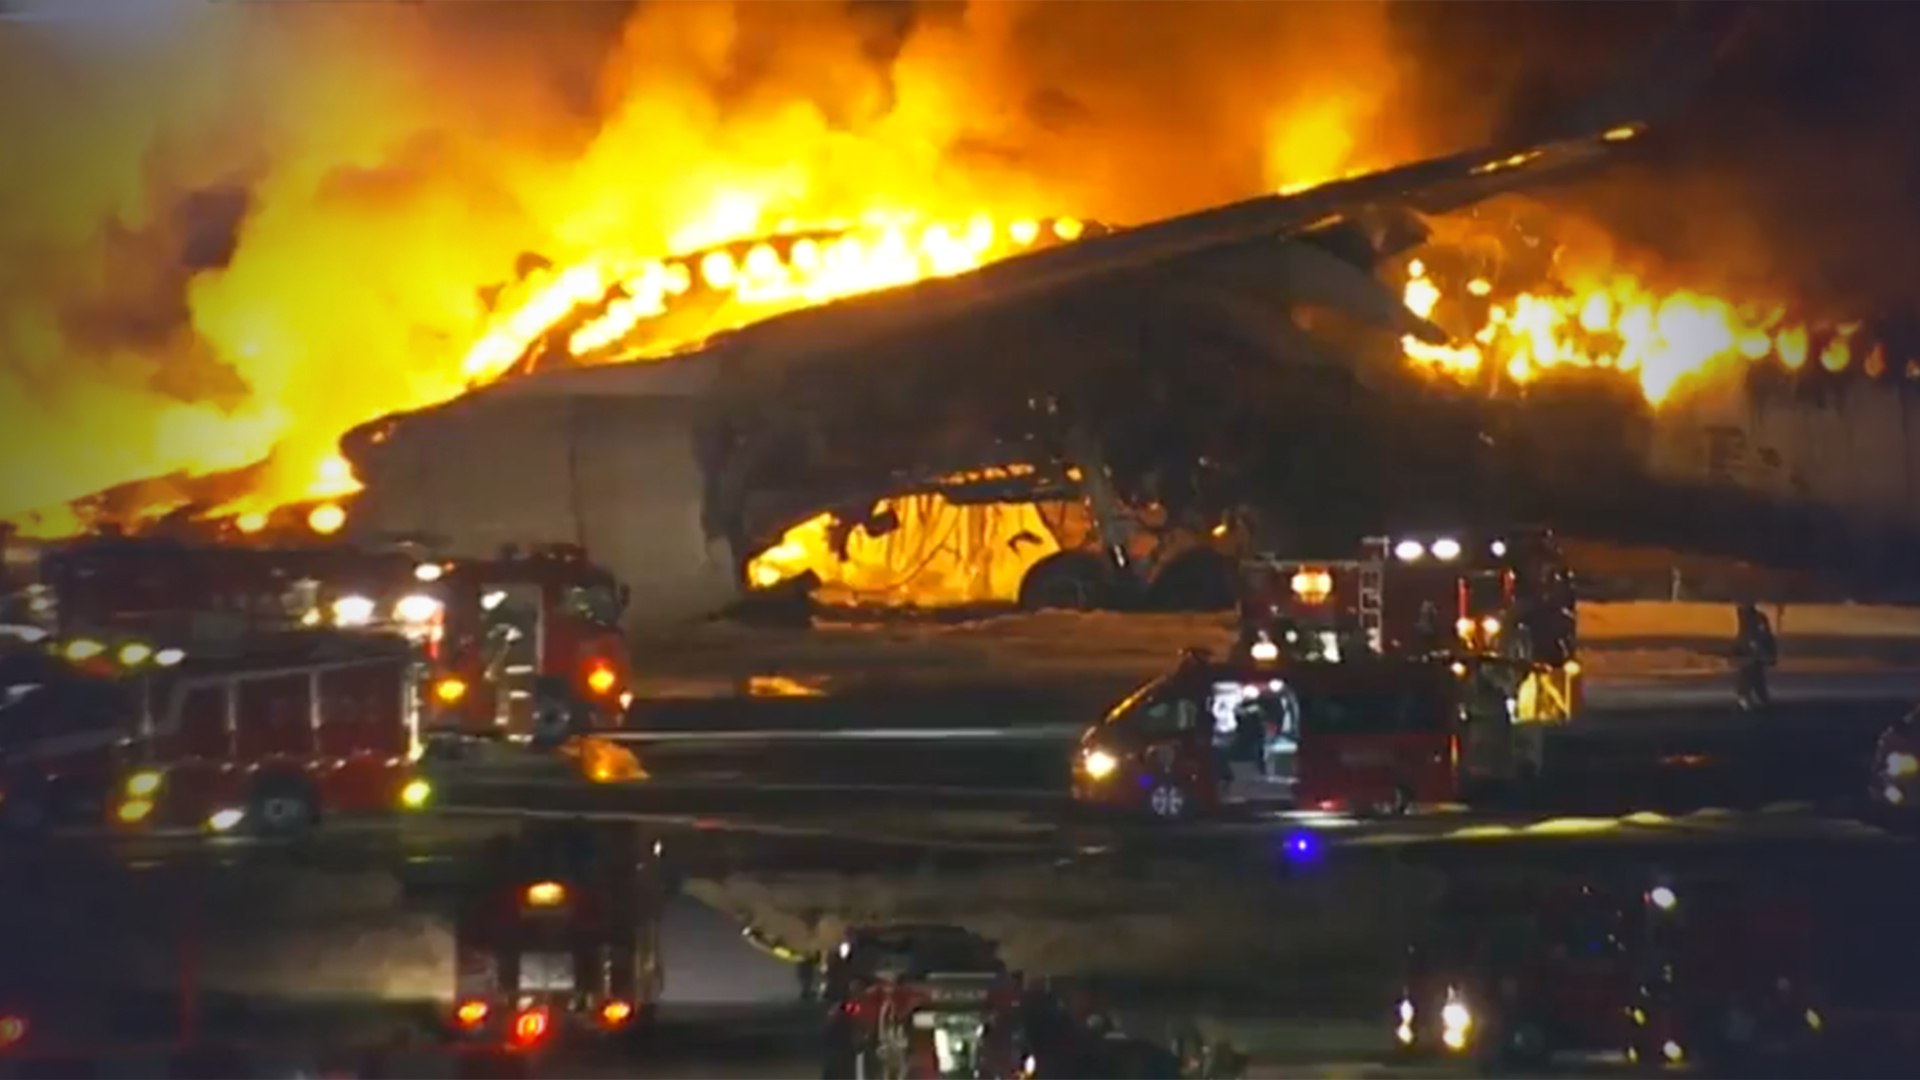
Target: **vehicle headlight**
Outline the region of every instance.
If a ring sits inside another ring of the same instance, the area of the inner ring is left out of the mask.
[[[430,622],[441,613],[442,605],[438,599],[424,594],[411,594],[404,597],[396,603],[394,613],[396,620],[404,623],[421,624]]]
[[[1920,771],[1920,759],[1916,759],[1915,755],[1904,752],[1895,752],[1887,755],[1885,762],[1885,772],[1890,777],[1906,777],[1911,776]]]
[[[1114,772],[1118,765],[1118,761],[1112,754],[1100,749],[1090,749],[1084,752],[1082,762],[1085,773],[1092,779],[1102,779]]]
[[[377,607],[371,598],[357,595],[349,595],[337,599],[333,604],[331,610],[335,624],[342,627],[356,627],[368,625],[372,620]]]
[[[1401,1021],[1408,1024],[1412,1022],[1416,1014],[1415,1006],[1411,1000],[1403,998],[1399,1004],[1398,1015]]]
[[[1276,661],[1279,657],[1279,649],[1276,644],[1268,640],[1260,640],[1252,644],[1250,648],[1250,656],[1255,662],[1267,663]]]
[[[1471,1012],[1467,1005],[1456,997],[1451,995],[1441,1010],[1442,1032],[1442,1042],[1450,1050],[1460,1050],[1466,1048],[1473,1021]]]

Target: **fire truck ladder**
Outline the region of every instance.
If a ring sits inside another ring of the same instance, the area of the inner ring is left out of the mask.
[[[1358,618],[1369,647],[1375,654],[1384,651],[1383,614],[1384,569],[1388,554],[1389,541],[1385,538],[1368,538],[1362,541],[1362,559],[1359,570]]]

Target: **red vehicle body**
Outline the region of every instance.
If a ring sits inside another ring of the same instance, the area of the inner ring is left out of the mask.
[[[524,735],[532,726],[532,681],[541,676],[563,678],[575,698],[591,706],[604,721],[618,723],[631,700],[629,652],[619,621],[626,594],[609,573],[589,562],[578,548],[548,547],[523,556],[445,563],[430,587],[442,603],[442,623],[436,650],[436,675],[432,698],[432,726],[476,734],[495,732]]]
[[[393,636],[310,630],[246,636],[223,643],[196,641],[186,648],[131,639],[86,642],[91,650],[53,639],[36,654],[15,653],[4,678],[8,700],[0,778],[5,794],[0,810],[15,827],[37,827],[56,822],[107,824],[126,829],[183,827],[223,832],[241,827],[272,833],[301,832],[325,816],[391,812],[424,803],[428,791],[411,766],[419,738],[415,661],[407,642]]]
[[[1562,665],[1572,658],[1576,627],[1571,577],[1550,534],[1538,533],[1484,542],[1367,538],[1352,558],[1312,561],[1264,555],[1244,562],[1240,606],[1243,642],[1249,645],[1263,636],[1280,649],[1335,659],[1365,651],[1380,653],[1489,653]]]
[[[658,932],[665,896],[656,849],[631,824],[566,824],[537,826],[485,860],[491,874],[466,903],[457,921],[453,1029],[461,1039],[534,1052],[557,1038],[587,1034],[610,1035],[636,1030],[650,1020],[665,985]]]
[[[1445,939],[1411,950],[1418,962],[1396,1011],[1396,1040],[1406,1049],[1472,1056],[1538,1071],[1558,1052],[1620,1051],[1655,1066],[1806,1050],[1824,1028],[1809,911],[1789,897],[1701,893],[1691,886],[1653,883],[1627,894],[1588,884],[1553,894],[1510,901],[1526,906],[1506,915],[1507,930],[1452,924]]]
[[[1022,987],[1020,979],[1003,966],[992,943],[951,927],[903,925],[852,931],[836,953],[826,958],[825,985],[830,1009],[825,1076],[891,1076],[928,1079],[1020,1076],[1025,1049],[1020,1022]]]
[[[580,549],[561,544],[484,560],[436,560],[412,550],[368,550],[332,543],[292,549],[102,537],[52,547],[36,555],[28,582],[15,582],[14,607],[46,632],[82,639],[129,633],[165,636],[192,622],[219,621],[233,634],[266,632],[298,626],[394,631],[414,642],[434,670],[428,723],[472,731],[524,731],[532,680],[543,676],[563,678],[577,698],[617,717],[631,685],[626,642],[617,622],[625,597],[611,575],[587,561]]]
[[[1522,690],[1540,674],[1535,667],[1496,658],[1398,658],[1368,656],[1348,662],[1222,663],[1193,659],[1137,690],[1083,735],[1074,763],[1074,797],[1084,803],[1146,811],[1160,818],[1210,812],[1239,795],[1262,794],[1321,809],[1403,812],[1416,804],[1454,803],[1492,785],[1538,775],[1544,743],[1542,717],[1521,708]]]

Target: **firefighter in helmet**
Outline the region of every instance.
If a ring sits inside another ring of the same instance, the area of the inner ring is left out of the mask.
[[[1766,670],[1777,662],[1777,641],[1770,621],[1751,599],[1741,602],[1737,609],[1737,629],[1733,649],[1733,657],[1736,667],[1736,698],[1740,709],[1749,710],[1767,707],[1771,701],[1767,681]]]

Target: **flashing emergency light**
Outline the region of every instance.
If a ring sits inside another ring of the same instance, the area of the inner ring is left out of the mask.
[[[1278,660],[1280,653],[1278,645],[1264,637],[1250,645],[1249,654],[1253,661],[1263,663],[1270,663]]]
[[[1307,864],[1315,861],[1323,854],[1324,846],[1320,838],[1310,830],[1299,830],[1287,834],[1283,839],[1281,845],[1281,854],[1286,861],[1296,864]]]
[[[1474,629],[1474,622],[1471,618],[1462,617],[1456,621],[1456,631],[1459,637],[1464,640],[1471,639]]]
[[[141,770],[130,774],[124,785],[125,794],[134,798],[149,798],[158,791],[164,780],[164,774],[155,770]]]
[[[439,600],[431,596],[423,594],[410,594],[399,600],[395,605],[394,614],[396,621],[412,624],[422,624],[430,622],[441,614],[443,606]]]
[[[1494,540],[1490,545],[1490,553],[1495,558],[1501,558],[1505,557],[1508,551],[1508,545],[1502,540]]]
[[[524,1046],[538,1042],[546,1035],[549,1027],[550,1017],[548,1009],[544,1005],[524,1010],[515,1017],[512,1030],[512,1036],[515,1043]]]
[[[597,662],[589,670],[586,681],[588,687],[593,693],[603,695],[611,691],[618,682],[618,677],[611,667],[603,662]]]
[[[121,803],[116,812],[116,817],[124,824],[136,824],[145,820],[153,812],[154,806],[153,802],[148,799],[135,798]]]
[[[414,574],[416,580],[425,583],[435,582],[441,579],[444,573],[443,567],[436,563],[423,563],[416,566]]]
[[[1430,548],[1431,552],[1436,559],[1443,561],[1450,561],[1459,557],[1462,550],[1460,543],[1456,540],[1449,538],[1442,538],[1434,541]]]
[[[96,640],[82,638],[69,641],[62,650],[62,654],[70,661],[83,662],[101,656],[106,650],[106,645]]]
[[[462,1026],[470,1028],[476,1027],[485,1021],[490,1012],[490,1007],[486,1002],[477,1000],[468,1000],[459,1004],[454,1012],[455,1018]]]
[[[376,610],[375,602],[371,598],[357,595],[348,595],[340,598],[334,602],[331,609],[335,624],[341,627],[359,627],[368,625],[372,620]]]
[[[153,651],[151,647],[137,642],[123,645],[118,652],[117,657],[121,664],[128,667],[137,667],[153,657]]]
[[[1117,759],[1111,754],[1101,749],[1091,748],[1083,753],[1082,766],[1087,776],[1093,779],[1102,779],[1114,772],[1118,765]]]
[[[463,699],[467,692],[468,687],[465,681],[456,677],[448,677],[440,680],[435,684],[434,695],[441,702],[447,704],[454,704]]]
[[[209,816],[207,824],[212,831],[219,833],[229,832],[238,827],[244,819],[245,815],[244,811],[237,808],[229,807],[218,810]]]
[[[1408,539],[1399,542],[1394,549],[1395,557],[1404,562],[1413,562],[1424,556],[1426,552],[1425,548],[1418,540]]]
[[[153,658],[156,664],[162,667],[169,667],[174,666],[182,662],[186,655],[183,650],[176,648],[165,648],[156,652]]]
[[[401,790],[399,798],[402,806],[408,809],[421,809],[431,800],[432,788],[428,781],[421,779],[414,779],[405,784]]]
[[[24,1039],[29,1029],[28,1021],[22,1016],[9,1014],[0,1016],[0,1049],[4,1049],[18,1043]]]
[[[620,1000],[611,1000],[602,1005],[599,1015],[603,1023],[609,1027],[615,1027],[625,1023],[633,1016],[634,1010],[630,1003]]]
[[[1292,575],[1290,586],[1295,597],[1304,603],[1317,604],[1324,602],[1331,594],[1333,589],[1333,580],[1331,574],[1325,570],[1303,569]]]
[[[553,881],[542,881],[529,885],[524,892],[525,902],[531,907],[554,907],[564,903],[567,897],[567,890],[561,883]]]
[[[1667,886],[1662,885],[1652,888],[1647,894],[1647,901],[1655,908],[1662,911],[1671,911],[1677,904],[1677,895],[1674,890]]]

